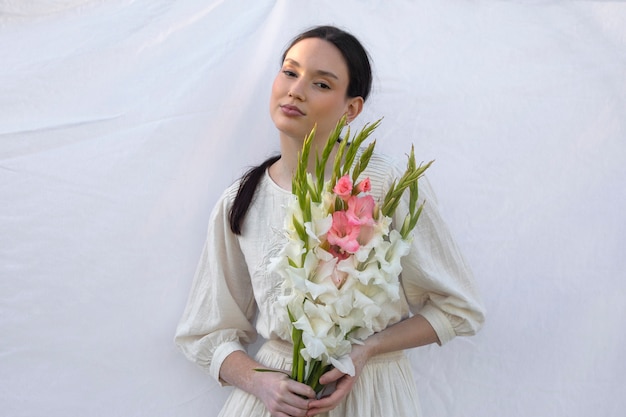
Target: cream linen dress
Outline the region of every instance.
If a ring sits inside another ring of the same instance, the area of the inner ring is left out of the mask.
[[[232,351],[243,350],[260,335],[266,342],[258,351],[256,359],[267,367],[291,370],[290,330],[278,321],[275,309],[281,308],[276,301],[280,294],[281,280],[277,274],[268,272],[269,259],[277,255],[284,242],[282,232],[286,206],[292,197],[291,192],[276,185],[266,172],[260,182],[239,236],[230,231],[228,213],[238,189],[238,182],[223,192],[211,215],[207,237],[186,307],[176,332],[175,341],[185,355],[206,370],[221,384],[226,384],[219,377],[220,365]],[[470,271],[459,252],[437,210],[436,200],[424,176],[419,183],[420,196],[426,203],[414,233],[411,251],[402,261],[403,271],[400,277],[402,292],[400,300],[385,307],[380,319],[391,325],[414,314],[421,314],[433,326],[442,345],[458,335],[472,335],[480,328],[484,320],[483,306],[475,290]],[[338,408],[328,413],[328,417],[372,417],[376,416],[415,417],[421,414],[410,363],[402,351],[373,357],[367,364],[352,391]],[[395,178],[399,178],[403,170],[386,156],[375,153],[362,177],[369,177],[372,184],[372,195],[380,200]],[[258,398],[235,388],[222,409],[220,417],[270,417],[269,413]],[[408,206],[406,198],[396,211],[395,224],[401,224]]]

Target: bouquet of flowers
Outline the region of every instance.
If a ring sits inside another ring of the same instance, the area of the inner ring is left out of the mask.
[[[319,377],[332,366],[349,375],[355,375],[354,366],[349,356],[352,344],[359,343],[372,334],[383,329],[375,320],[384,304],[398,300],[400,296],[399,275],[402,269],[399,259],[408,253],[412,231],[418,221],[423,205],[418,206],[418,179],[431,164],[416,166],[413,147],[409,156],[405,173],[393,183],[382,201],[376,201],[371,193],[370,178],[359,178],[367,166],[374,150],[375,140],[364,149],[360,146],[379,125],[381,120],[366,126],[350,140],[350,129],[338,146],[330,180],[326,180],[325,167],[345,125],[345,117],[330,135],[321,155],[316,155],[316,173],[307,172],[307,163],[316,128],[305,139],[292,185],[293,200],[287,208],[285,224],[286,243],[277,257],[272,260],[271,268],[283,278],[283,294],[278,301],[285,309],[283,318],[292,329],[293,355],[292,378],[309,385],[318,393],[324,387],[319,384]],[[400,228],[391,228],[391,218],[405,190],[409,192],[409,212]]]

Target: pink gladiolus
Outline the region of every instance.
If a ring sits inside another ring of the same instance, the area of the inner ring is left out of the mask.
[[[339,179],[333,189],[334,193],[336,194],[345,201],[350,197],[352,193],[353,185],[350,175],[345,175]]]
[[[349,221],[345,212],[341,211],[333,212],[332,219],[332,225],[327,234],[327,239],[330,244],[338,246],[342,250],[349,253],[355,253],[359,248],[359,244],[357,240],[360,230],[360,226],[357,224],[353,224]]]
[[[352,196],[348,201],[348,208],[346,212],[347,219],[351,224],[358,225],[371,225],[374,223],[373,216],[375,201],[371,195],[361,196],[362,197]]]
[[[328,251],[331,255],[339,260],[344,260],[348,258],[351,254],[348,253],[344,251],[339,247],[335,245],[328,247]]]
[[[356,188],[359,193],[366,193],[370,191],[371,189],[371,182],[369,176],[361,181],[356,185]]]

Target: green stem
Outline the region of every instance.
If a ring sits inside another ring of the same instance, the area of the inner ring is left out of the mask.
[[[293,356],[292,373],[291,377],[295,380],[301,382],[298,378],[298,371],[300,367],[300,362],[303,361],[300,353],[302,336],[302,330],[297,329],[294,327],[292,332],[293,348]]]
[[[305,380],[305,361],[301,354],[300,353],[300,348],[298,351],[298,360],[297,379],[295,379],[299,382],[304,382]],[[300,344],[301,345],[302,341]]]
[[[320,384],[319,380],[322,375],[328,371],[331,367],[330,365],[322,366],[322,361],[317,361],[314,367],[313,371],[309,377],[307,385],[312,387],[317,394],[323,389],[324,385]]]

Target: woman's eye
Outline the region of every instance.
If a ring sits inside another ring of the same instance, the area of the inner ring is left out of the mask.
[[[296,73],[292,71],[288,70],[283,70],[283,74],[284,74],[289,77],[295,77],[296,75]]]
[[[321,82],[316,83],[317,86],[323,89],[330,89],[330,86],[328,84]]]

